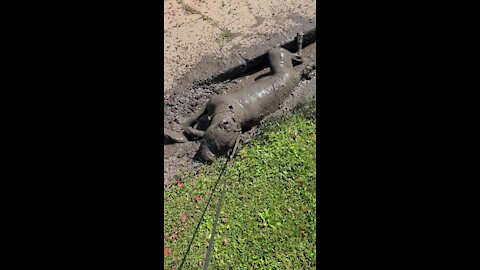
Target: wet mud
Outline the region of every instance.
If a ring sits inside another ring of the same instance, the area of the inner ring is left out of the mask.
[[[182,89],[178,89],[165,99],[164,114],[164,127],[169,129],[183,122],[189,118],[195,113],[205,107],[210,98],[219,94],[234,92],[239,89],[247,89],[258,83],[258,81],[267,76],[272,75],[267,61],[262,62],[260,61],[241,75],[233,76],[234,79],[226,80],[219,80],[218,76],[213,80],[205,80],[190,84]],[[316,82],[316,43],[309,41],[302,51],[303,63],[294,67],[295,71],[300,74],[300,81],[296,83],[296,87],[284,101],[284,102],[275,108],[274,112],[270,114],[261,121],[260,126],[263,123],[287,114],[297,105],[307,100],[311,100],[316,98],[315,86]],[[177,175],[182,175],[185,171],[195,172],[200,163],[194,158],[202,143],[198,140],[196,141],[187,141],[183,143],[170,144],[164,140],[164,186],[169,187],[173,182]],[[247,140],[252,138],[255,134],[256,128],[247,130],[241,135],[242,140]],[[206,125],[200,121],[198,125]],[[208,61],[201,64],[208,65]]]
[[[297,33],[304,32],[304,45],[308,46],[316,40],[316,18],[308,18],[290,14],[287,18],[295,24],[287,30],[276,33],[260,33],[254,38],[263,40],[260,42],[251,44],[247,47],[240,45],[234,46],[226,52],[219,52],[215,54],[203,56],[199,62],[189,69],[188,73],[180,79],[175,81],[175,86],[171,89],[167,89],[164,95],[165,100],[170,100],[179,91],[200,84],[206,84],[214,82],[219,82],[235,78],[239,76],[243,76],[245,72],[250,70],[259,64],[265,61],[267,52],[273,48],[281,46],[291,51],[295,51],[295,38]],[[243,40],[253,38],[248,35],[242,35]],[[278,22],[279,25],[286,23],[280,20]],[[237,33],[232,33],[233,37]]]

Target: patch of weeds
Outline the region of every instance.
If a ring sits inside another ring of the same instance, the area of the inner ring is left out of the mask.
[[[186,3],[181,0],[176,0],[177,3],[180,4],[183,9],[187,12],[191,14],[197,14],[202,15],[199,11],[193,8],[193,7]]]
[[[194,8],[187,4],[183,3],[182,4],[182,8],[186,11],[192,14],[200,14],[200,12],[194,9]]]
[[[201,18],[209,23],[213,26],[222,30],[218,23],[211,18],[197,10],[191,6],[187,4],[181,0],[176,0],[177,3],[181,5],[182,8],[186,11],[191,14],[196,14],[201,16]]]
[[[232,35],[231,31],[227,29],[224,29],[220,34],[220,38],[223,40],[230,38]]]

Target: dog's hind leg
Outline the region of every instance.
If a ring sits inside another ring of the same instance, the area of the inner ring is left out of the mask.
[[[297,46],[297,51],[294,55],[293,60],[301,64],[302,62],[303,64],[303,60],[301,55],[303,47],[303,39],[304,35],[303,32],[299,32],[301,33],[298,33],[296,38]]]

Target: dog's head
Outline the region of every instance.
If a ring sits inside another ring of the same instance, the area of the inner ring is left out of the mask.
[[[212,118],[209,126],[205,132],[199,151],[199,156],[202,160],[206,161],[210,161],[214,160],[216,156],[224,154],[230,149],[234,146],[236,139],[241,132],[241,127],[239,122],[237,122],[236,118],[232,111],[226,111],[217,114]]]

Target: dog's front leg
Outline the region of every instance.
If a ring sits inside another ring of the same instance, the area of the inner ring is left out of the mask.
[[[192,127],[189,126],[184,128],[184,132],[189,135],[193,137],[202,138],[204,137],[205,132],[197,129],[195,129]]]

